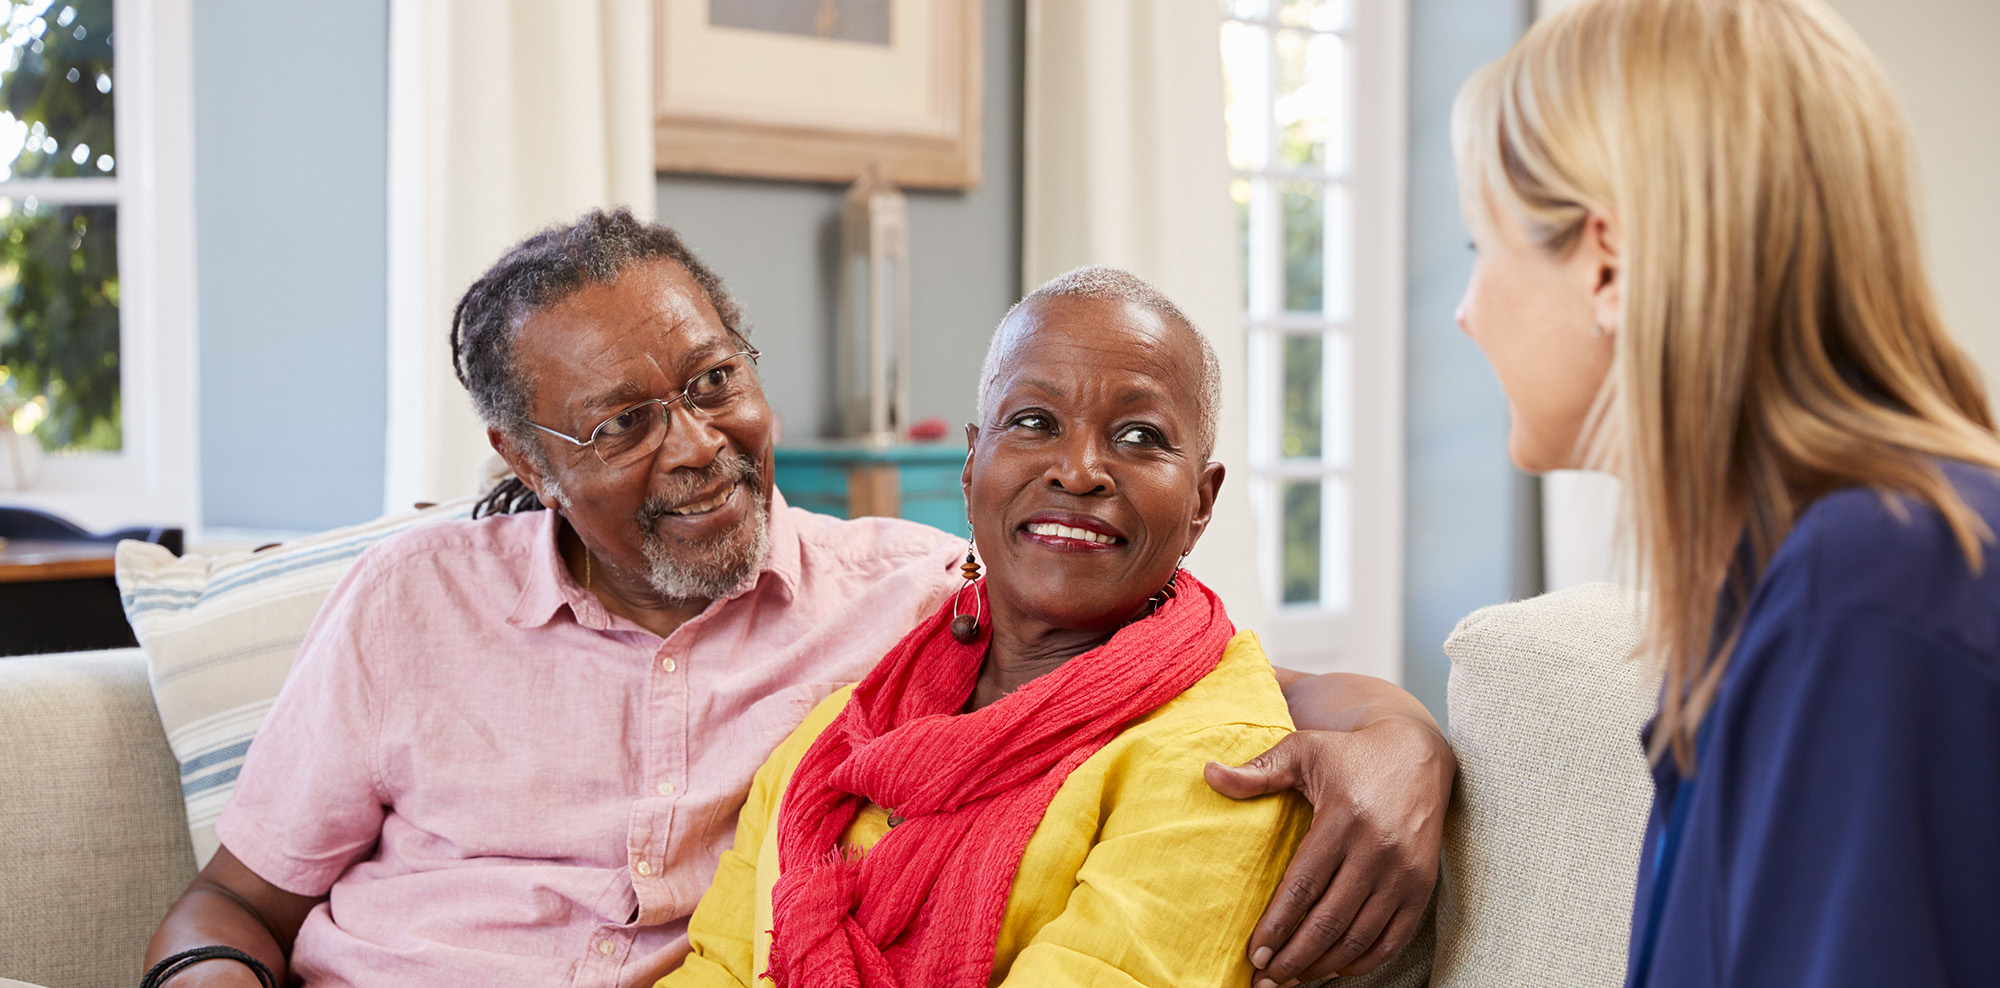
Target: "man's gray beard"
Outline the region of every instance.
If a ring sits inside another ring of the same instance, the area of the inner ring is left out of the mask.
[[[769,502],[764,493],[762,472],[755,460],[740,455],[731,459],[719,459],[702,472],[677,479],[675,491],[652,494],[637,513],[642,535],[641,550],[649,565],[648,582],[663,598],[679,601],[702,601],[726,598],[756,578],[769,551]],[[713,483],[719,476],[741,484],[752,503],[741,524],[710,539],[661,538],[654,523],[672,506]]]

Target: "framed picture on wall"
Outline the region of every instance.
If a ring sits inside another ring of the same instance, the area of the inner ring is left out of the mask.
[[[874,165],[887,180],[910,187],[969,188],[980,182],[981,0],[655,0],[655,165],[662,171],[837,182],[853,181]]]

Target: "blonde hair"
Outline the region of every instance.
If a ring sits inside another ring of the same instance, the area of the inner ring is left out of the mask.
[[[1466,83],[1454,111],[1453,134],[1467,211],[1518,223],[1533,244],[1561,254],[1577,244],[1592,213],[1616,219],[1623,303],[1614,360],[1581,439],[1580,460],[1622,478],[1646,610],[1648,651],[1665,662],[1665,684],[1649,755],[1692,771],[1696,731],[1715,699],[1751,588],[1807,505],[1833,489],[1863,484],[1931,506],[1946,520],[1974,573],[1994,533],[1956,493],[1936,462],[1942,457],[2000,469],[2000,447],[1977,372],[1942,327],[1924,271],[1913,212],[1907,125],[1882,70],[1847,26],[1816,0],[1585,0],[1533,28],[1512,50]],[[1730,593],[1729,622],[1717,625],[1719,596]]]

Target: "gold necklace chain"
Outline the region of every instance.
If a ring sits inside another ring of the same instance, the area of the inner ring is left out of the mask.
[[[585,588],[588,592],[591,586],[592,575],[591,562],[591,554],[586,546],[585,558],[586,572]]]

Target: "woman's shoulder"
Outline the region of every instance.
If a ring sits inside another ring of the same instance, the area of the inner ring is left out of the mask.
[[[1256,633],[1245,630],[1231,638],[1215,668],[1186,691],[1129,726],[1119,740],[1119,746],[1136,755],[1172,747],[1190,749],[1191,757],[1212,750],[1215,758],[1243,743],[1259,745],[1258,752],[1294,729],[1282,691]]]
[[[1944,516],[1933,507],[1917,499],[1870,486],[1858,485],[1834,490],[1815,500],[1800,517],[1795,532],[1821,536],[1837,532],[1857,549],[1932,549],[1935,535],[1950,535]],[[1979,465],[1952,460],[1937,462],[1949,484],[1970,510],[2000,531],[2000,473]]]
[[[2000,654],[2000,545],[1988,539],[1983,545],[1982,566],[1975,571],[1945,517],[1936,509],[1915,499],[1866,487],[1850,487],[1822,496],[1804,513],[1768,568],[1758,608],[1767,618],[1784,612],[1815,621],[1865,614],[1894,621],[1982,653]],[[1947,460],[1940,465],[1959,496],[1992,532],[2000,533],[2000,475],[1982,467]]]

